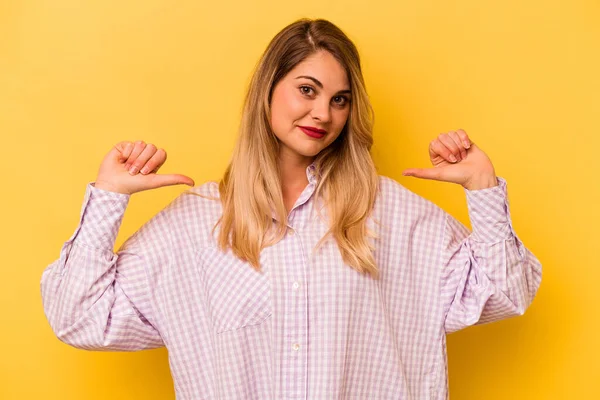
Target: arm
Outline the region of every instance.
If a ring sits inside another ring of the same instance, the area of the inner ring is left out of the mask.
[[[489,322],[511,316],[522,314],[532,301],[541,283],[541,264],[523,245],[514,233],[511,222],[506,192],[506,181],[495,176],[495,169],[486,154],[472,142],[463,129],[442,134],[430,143],[429,154],[433,168],[425,169],[413,168],[403,171],[404,175],[461,184],[466,191],[473,232],[470,236],[468,230],[452,217],[446,214],[441,246],[441,261],[443,268],[440,288],[444,317],[445,332],[452,332],[473,324]]]
[[[441,258],[443,267],[441,283],[442,304],[444,313],[444,327],[447,334],[471,325],[485,323],[523,314],[532,301],[541,283],[541,264],[517,237],[512,227],[506,190],[506,182],[498,177],[499,186],[480,190],[466,190],[470,219],[473,230],[470,235],[466,228],[452,217],[447,215],[441,249]]]
[[[123,243],[117,254],[113,253],[114,244],[130,195],[99,189],[91,182],[87,187],[81,212],[79,225],[70,239],[63,244],[59,257],[43,271],[41,282],[41,292],[44,311],[53,331],[60,340],[74,347],[90,350],[110,350],[131,351],[163,347],[165,342],[156,328],[157,316],[152,306],[151,289],[148,279],[149,271],[159,268],[168,268],[171,259],[167,216],[161,212]]]

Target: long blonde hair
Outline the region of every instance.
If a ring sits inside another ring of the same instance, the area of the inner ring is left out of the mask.
[[[314,162],[319,178],[314,194],[315,198],[322,195],[327,208],[330,223],[328,231],[315,248],[320,247],[329,235],[334,237],[345,263],[359,272],[379,277],[373,254],[374,246],[367,240],[378,236],[367,227],[367,219],[372,212],[378,188],[378,175],[370,153],[373,142],[372,130],[374,114],[365,88],[358,51],[350,39],[336,26],[327,20],[303,18],[287,26],[273,38],[256,66],[245,99],[238,139],[230,162],[219,185],[223,214],[215,226],[221,224],[218,240],[219,247],[225,252],[230,247],[236,256],[260,270],[260,253],[263,248],[279,242],[286,234],[287,213],[284,204],[278,163],[279,143],[270,126],[270,105],[273,89],[278,82],[299,63],[318,50],[325,50],[332,54],[346,70],[351,88],[351,107],[347,122],[339,137],[316,156]],[[273,227],[273,213],[279,222]]]

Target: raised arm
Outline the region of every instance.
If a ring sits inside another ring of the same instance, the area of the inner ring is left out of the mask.
[[[494,167],[485,153],[472,142],[464,130],[460,129],[440,135],[430,143],[429,153],[433,168],[404,170],[404,175],[455,183],[462,185],[466,191],[470,218],[473,229],[472,233],[452,217],[446,214],[440,257],[442,269],[440,288],[444,317],[445,332],[452,332],[473,324],[488,322],[523,313],[532,301],[541,283],[541,264],[516,236],[511,223],[505,180],[496,177]]]
[[[152,304],[152,289],[148,277],[149,271],[169,267],[172,257],[173,245],[167,206],[124,242],[116,254],[112,251],[131,193],[168,184],[187,183],[193,185],[191,179],[180,175],[162,176],[154,174],[164,161],[156,158],[148,163],[152,168],[147,176],[128,173],[122,165],[129,159],[142,164],[138,169],[152,159],[152,155],[146,158],[141,150],[135,156],[132,145],[127,152],[125,141],[111,150],[104,160],[97,180],[87,185],[79,223],[74,233],[62,246],[59,258],[49,265],[43,272],[40,284],[44,311],[53,331],[60,340],[75,347],[90,350],[111,350],[132,351],[165,346],[157,326],[159,322]]]

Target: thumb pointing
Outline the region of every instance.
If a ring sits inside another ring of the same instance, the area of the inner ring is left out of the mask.
[[[195,184],[192,178],[179,174],[171,174],[159,175],[157,174],[152,176],[152,188],[157,188],[165,186],[169,186],[181,184],[185,184],[193,187]]]
[[[423,169],[415,168],[411,168],[403,171],[403,176],[412,176],[417,178],[426,179],[437,180],[441,180],[441,173],[440,169],[436,168],[429,168]]]

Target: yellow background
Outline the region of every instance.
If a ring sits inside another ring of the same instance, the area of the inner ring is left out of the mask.
[[[59,255],[60,247],[76,228],[86,183],[94,180],[101,160],[116,141],[142,139],[167,149],[170,158],[160,172],[188,174],[198,183],[219,178],[229,159],[236,136],[242,98],[253,67],[270,39],[283,27],[299,17],[324,17],[339,25],[355,41],[362,56],[366,81],[376,112],[374,156],[381,174],[390,176],[469,223],[461,187],[400,176],[404,167],[428,166],[427,143],[439,133],[462,128],[489,154],[499,175],[508,180],[515,231],[544,264],[542,288],[525,316],[469,329],[449,336],[450,394],[453,399],[600,399],[599,291],[600,164],[600,4],[596,1],[354,1],[183,1],[147,0],[82,2],[78,0],[0,1],[0,99],[1,242],[3,258],[0,285],[1,328],[0,399],[174,399],[166,349],[132,353],[87,352],[69,347],[54,337],[43,313],[39,286],[42,270]],[[133,195],[116,246],[187,187],[178,185]]]

